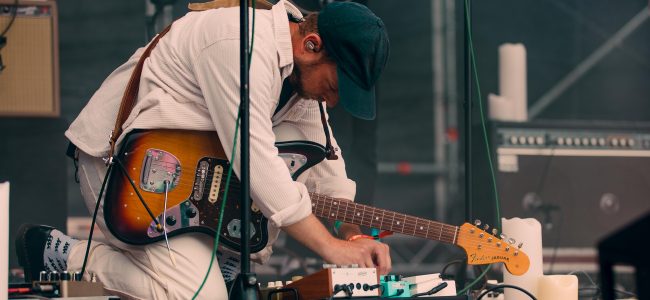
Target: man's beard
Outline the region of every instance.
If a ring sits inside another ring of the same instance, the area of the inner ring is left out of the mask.
[[[302,81],[303,72],[302,67],[298,62],[294,62],[293,70],[288,79],[295,93],[297,93],[299,97],[309,99],[316,99],[319,97],[315,95],[311,95],[305,91]]]

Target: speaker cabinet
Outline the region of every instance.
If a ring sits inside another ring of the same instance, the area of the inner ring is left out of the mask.
[[[14,21],[6,34],[6,44],[0,51],[5,68],[0,73],[0,116],[32,116],[55,117],[60,115],[58,48],[57,8],[55,1],[19,1]],[[11,22],[16,2],[12,0],[0,0],[0,30],[4,30]]]
[[[595,248],[597,241],[614,230],[650,211],[650,191],[648,184],[650,177],[650,128],[647,124],[595,123],[576,123],[543,122],[539,123],[493,123],[490,130],[492,151],[500,200],[502,217],[535,217],[544,225],[543,238],[546,247]],[[475,161],[477,166],[482,166],[474,175],[476,204],[475,209],[477,217],[482,214],[486,222],[493,222],[493,191],[485,154],[484,142],[476,141]]]

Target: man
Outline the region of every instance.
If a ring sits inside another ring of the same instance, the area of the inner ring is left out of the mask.
[[[339,229],[339,237],[334,237],[312,213],[308,190],[334,197],[354,199],[355,183],[347,178],[342,158],[324,161],[313,167],[294,182],[274,145],[276,138],[290,133],[323,144],[325,140],[319,108],[323,103],[330,107],[341,103],[350,113],[363,118],[374,118],[375,107],[373,87],[387,60],[388,40],[382,21],[365,7],[354,3],[331,3],[318,15],[311,15],[303,22],[290,22],[287,13],[292,11],[294,20],[303,18],[291,4],[281,1],[269,10],[256,10],[250,77],[250,125],[251,197],[270,222],[270,243],[274,241],[280,228],[332,264],[357,264],[362,267],[378,267],[381,273],[388,273],[391,265],[388,247],[371,239],[359,238],[360,231],[357,225],[343,224]],[[163,128],[216,131],[228,156],[232,148],[239,101],[239,8],[222,8],[190,13],[173,23],[170,31],[162,37],[143,65],[137,103],[125,123],[118,144],[132,129],[156,129]],[[207,235],[187,233],[171,239],[169,250],[163,241],[143,246],[126,245],[113,237],[107,229],[101,206],[97,223],[108,239],[105,243],[93,242],[87,268],[109,290],[128,298],[147,299],[162,298],[189,299],[197,289],[210,263],[213,239]],[[79,176],[82,194],[90,210],[94,209],[106,169],[104,161],[109,149],[107,140],[115,121],[125,87],[144,49],[140,49],[108,77],[65,134],[78,149]],[[50,269],[80,270],[87,241],[76,241],[51,228],[31,227],[22,232],[22,260],[31,277],[44,264]],[[213,267],[201,297],[222,299],[226,297],[224,281],[218,267]],[[258,261],[265,262],[272,252],[270,246],[252,256]],[[294,89],[298,95],[281,96],[281,90]],[[233,162],[235,174],[239,174],[239,152]],[[221,261],[234,255],[222,253]]]

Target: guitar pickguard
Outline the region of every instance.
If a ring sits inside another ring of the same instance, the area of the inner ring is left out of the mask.
[[[204,157],[197,161],[191,195],[183,202],[166,210],[164,214],[160,213],[156,218],[160,223],[165,222],[167,234],[178,233],[188,230],[190,231],[200,228],[215,230],[218,223],[221,206],[225,192],[227,172],[230,166],[228,160],[209,157]],[[220,234],[222,243],[236,250],[241,241],[239,202],[239,181],[236,176],[232,176],[229,190],[224,211],[223,224]],[[256,206],[252,205],[251,210],[252,214],[250,226],[251,234],[250,242],[253,252],[261,250],[267,243],[267,221]],[[163,232],[157,230],[155,222],[151,221],[147,233],[149,238],[157,239],[163,237]]]

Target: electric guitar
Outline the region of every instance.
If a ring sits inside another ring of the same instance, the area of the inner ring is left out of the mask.
[[[214,236],[217,226],[229,163],[216,133],[184,130],[145,130],[132,132],[126,137],[114,163],[118,164],[110,175],[104,203],[104,215],[107,226],[114,236],[125,243],[143,245],[164,239],[164,232],[170,237],[188,232],[201,232]],[[460,226],[455,226],[381,209],[355,203],[351,201],[310,193],[313,213],[318,217],[434,240],[459,246],[467,252],[468,264],[484,264],[502,262],[510,273],[521,276],[529,269],[529,258],[512,239],[507,240],[474,225],[467,223]],[[294,179],[324,158],[326,149],[319,144],[307,141],[276,142],[280,157],[284,159]],[[232,175],[220,237],[223,244],[238,252],[241,238],[238,189],[240,181]],[[266,247],[268,240],[268,222],[253,202],[252,209],[250,243],[252,254]]]

